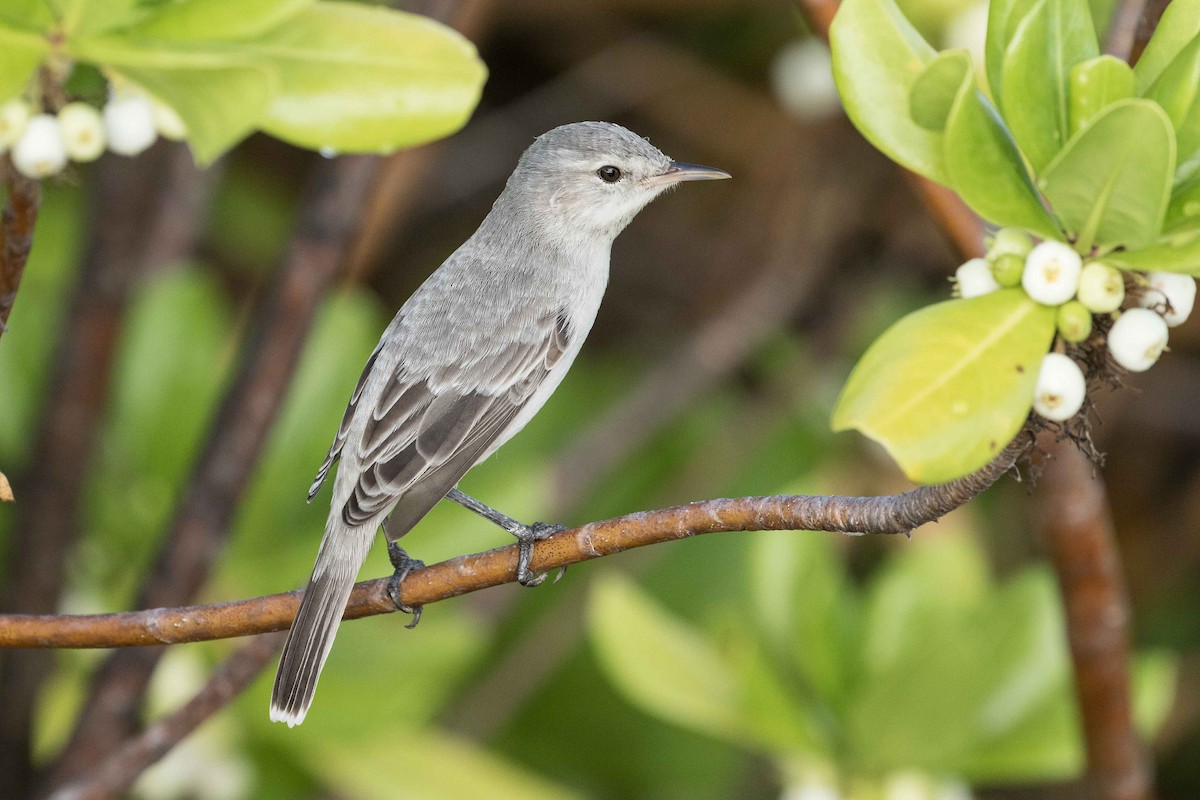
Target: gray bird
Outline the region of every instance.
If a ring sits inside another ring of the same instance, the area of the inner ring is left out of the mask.
[[[393,590],[415,564],[396,543],[443,498],[451,499],[507,529],[521,544],[517,580],[534,586],[546,577],[530,573],[533,542],[561,528],[543,523],[525,526],[457,490],[457,481],[524,427],[564,378],[593,324],[607,284],[611,244],[636,214],[663,191],[683,181],[730,178],[726,171],[672,161],[643,138],[616,124],[584,121],[559,127],[539,136],[524,153],[480,228],[437,269],[398,311],[367,362],[328,453],[309,491],[310,502],[339,458],[330,511],[314,569],[282,654],[271,699],[270,718],[294,726],[304,721],[355,579],[381,524],[394,567]]]

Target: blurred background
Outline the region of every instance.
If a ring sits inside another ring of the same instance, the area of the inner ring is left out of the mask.
[[[860,138],[839,111],[823,46],[809,37],[795,7],[781,0],[524,0],[513,4],[474,0],[436,8],[476,43],[491,72],[482,103],[466,128],[448,140],[377,161],[384,189],[373,194],[342,279],[322,303],[267,447],[201,601],[232,599],[298,588],[310,572],[329,499],[303,500],[363,364],[395,309],[477,225],[531,138],[560,123],[599,118],[629,126],[676,159],[724,167],[735,181],[686,187],[652,204],[616,243],[609,292],[590,339],[567,381],[525,432],[465,479],[463,489],[520,519],[576,523],[703,498],[784,492],[878,494],[907,488],[889,459],[856,434],[830,434],[828,418],[839,388],[866,344],[907,311],[947,296],[958,259],[902,174]],[[1041,553],[1035,484],[1004,479],[982,498],[908,540],[805,533],[727,534],[657,546],[572,568],[563,582],[530,591],[511,585],[433,606],[414,632],[399,614],[344,626],[307,723],[293,731],[266,721],[273,664],[244,695],[143,776],[135,793],[146,798],[835,798],[1081,798],[1082,747],[1057,587]],[[317,157],[260,136],[247,141],[206,174],[194,173],[185,154],[163,142],[136,164],[113,156],[48,188],[32,258],[1,349],[0,469],[11,476],[19,505],[43,457],[54,366],[78,309],[109,308],[107,327],[74,332],[104,340],[112,378],[93,387],[99,427],[79,467],[81,503],[59,608],[77,614],[130,608],[287,250]],[[1134,612],[1136,713],[1153,753],[1162,798],[1200,797],[1200,404],[1200,331],[1195,320],[1172,332],[1171,354],[1127,390],[1100,397],[1096,430]],[[68,739],[102,652],[55,652],[33,703],[35,757],[49,763]],[[504,534],[461,509],[444,503],[403,542],[427,563],[508,543]],[[187,701],[235,642],[172,647],[155,673],[145,714],[152,719]],[[981,42],[986,14],[968,0],[908,0],[902,5],[932,41]],[[117,252],[142,248],[112,294],[86,275],[96,251]],[[10,585],[23,570],[10,545],[20,515],[0,506],[1,565]],[[363,578],[391,572],[381,545],[369,559]],[[147,223],[156,203],[169,208],[176,226]],[[163,184],[188,191],[153,200]]]

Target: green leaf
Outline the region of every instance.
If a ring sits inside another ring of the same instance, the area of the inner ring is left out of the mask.
[[[365,742],[348,743],[330,737],[315,741],[309,738],[305,762],[333,795],[362,798],[437,798],[441,800],[472,800],[483,797],[493,800],[582,800],[584,795],[534,772],[514,759],[508,759],[468,739],[454,737],[430,728],[412,728],[408,730],[393,730]],[[405,751],[402,786],[394,770],[378,768],[395,760],[397,740],[405,742]]]
[[[1072,67],[1069,74],[1070,130],[1072,136],[1082,129],[1113,103],[1133,96],[1133,72],[1127,63],[1112,56],[1105,55],[1080,63]]]
[[[130,81],[176,111],[186,124],[188,141],[198,162],[204,165],[211,162],[251,132],[263,115],[272,96],[273,76],[263,65],[236,52],[193,50],[164,44],[131,40],[113,36],[77,42],[74,53],[77,57],[107,66],[113,73]]]
[[[1135,724],[1145,740],[1152,740],[1172,711],[1177,689],[1179,665],[1176,656],[1167,650],[1136,654],[1134,661],[1132,675]]]
[[[1038,0],[992,0],[989,4],[989,14],[985,46],[985,56],[987,79],[992,96],[999,104],[1002,94],[1002,70],[1006,52],[1016,30],[1020,23],[1034,6]]]
[[[23,31],[16,30],[0,24],[0,102],[4,102],[22,93],[48,50],[48,43],[43,37]]]
[[[917,124],[930,131],[939,132],[944,130],[948,116],[964,81],[969,76],[973,78],[972,66],[969,52],[964,49],[940,52],[919,75],[911,88],[909,96],[910,115]]]
[[[1134,68],[1137,93],[1143,95],[1187,44],[1200,34],[1200,0],[1173,0],[1167,6],[1150,40]]]
[[[55,18],[49,6],[42,0],[5,0],[0,7],[0,20],[14,27],[34,31],[43,31],[54,25]]]
[[[1099,51],[1088,5],[1084,0],[1039,0],[1017,27],[1005,54],[1001,78],[1004,89],[1001,100],[1004,117],[1022,150],[1038,174],[1053,159],[1070,137],[1068,85],[1069,71],[1075,64],[1099,56]]]
[[[854,663],[861,623],[858,601],[830,538],[822,536],[800,536],[790,533],[765,532],[752,535],[750,550],[750,591],[756,612],[754,618],[767,645],[778,660],[794,663],[806,685],[826,704],[833,707],[842,707],[855,687]]]
[[[1170,120],[1156,103],[1132,98],[1113,104],[1071,140],[1060,154],[1047,168],[1040,181],[1040,187],[1066,229],[1077,237],[1076,249],[1085,254],[1094,245],[1105,247],[1122,246],[1134,248],[1150,243],[1160,233],[1170,193],[1175,163],[1175,142]]]
[[[99,34],[111,29],[129,24],[140,16],[142,12],[139,8],[139,0],[65,0],[62,13],[62,29],[68,40],[81,37]]]
[[[1143,271],[1162,271],[1182,273],[1200,277],[1200,230],[1190,230],[1162,238],[1146,246],[1130,250],[1116,251],[1106,256],[1103,261],[1121,269]]]
[[[999,226],[1013,226],[1032,230],[1048,238],[1061,237],[1060,227],[1044,206],[1012,138],[996,111],[976,87],[973,72],[964,77],[945,129],[945,163],[950,186],[981,216]]]
[[[464,124],[477,103],[487,73],[470,42],[447,27],[425,17],[349,3],[323,2],[304,10],[261,37],[245,43],[246,49],[273,64],[280,78],[279,90],[260,125],[266,132],[303,147],[328,148],[341,152],[384,152],[449,135]]]
[[[1200,35],[1185,46],[1144,93],[1145,97],[1158,103],[1168,115],[1176,132],[1178,160],[1181,164],[1187,161],[1200,145],[1200,80]]]
[[[1031,406],[1037,371],[1054,335],[1055,310],[1035,303],[1021,289],[1009,289],[970,299],[944,302],[913,312],[884,332],[868,350],[849,377],[833,415],[834,430],[856,429],[882,444],[912,481],[934,483],[954,479],[981,467],[998,454],[1020,428]]]
[[[313,4],[316,0],[187,0],[165,5],[121,33],[129,38],[162,39],[177,41],[216,40],[236,40],[257,36],[281,24],[301,10]]]
[[[847,114],[861,133],[876,147],[895,161],[913,171],[939,182],[946,183],[940,135],[921,126],[910,115],[909,96],[913,86],[935,56],[934,50],[903,15],[892,0],[844,0],[830,28],[830,43],[834,76]]]
[[[592,641],[601,665],[610,679],[632,702],[658,716],[690,729],[737,741],[742,735],[738,687],[733,672],[700,633],[665,612],[660,605],[627,579],[614,573],[597,579],[592,590],[588,623]]]

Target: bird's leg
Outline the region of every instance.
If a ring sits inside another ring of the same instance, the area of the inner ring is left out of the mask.
[[[419,569],[425,566],[424,562],[409,557],[405,550],[395,541],[388,541],[388,553],[389,559],[394,568],[394,572],[388,584],[388,595],[398,610],[412,615],[412,621],[404,627],[411,629],[415,628],[420,620],[423,606],[410,606],[402,602],[399,590],[400,584],[413,569]]]
[[[476,513],[512,534],[518,540],[519,552],[517,579],[520,584],[527,587],[539,586],[546,578],[546,574],[535,574],[531,572],[530,567],[535,542],[545,539],[556,533],[567,530],[565,526],[541,522],[526,525],[466,494],[455,487],[447,494],[446,498]],[[566,570],[565,565],[559,571],[555,578],[556,584]]]

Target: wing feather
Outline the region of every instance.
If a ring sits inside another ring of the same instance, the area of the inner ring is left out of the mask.
[[[442,368],[436,375],[418,378],[401,370],[379,395],[358,445],[360,471],[341,515],[348,525],[361,525],[411,494],[413,503],[402,502],[387,527],[390,539],[400,536],[454,486],[519,413],[570,345],[570,331],[564,314],[558,312],[538,321],[537,334],[507,347],[487,364],[455,365]]]

